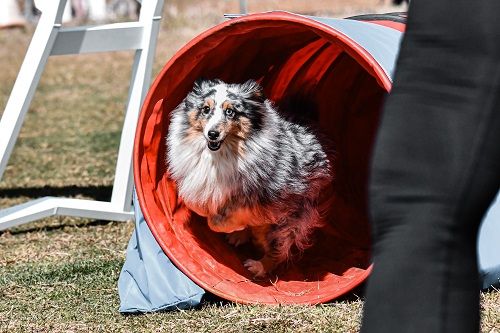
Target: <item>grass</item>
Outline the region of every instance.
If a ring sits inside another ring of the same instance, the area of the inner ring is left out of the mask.
[[[295,306],[246,306],[210,299],[196,310],[125,316],[118,313],[119,301],[117,289],[117,280],[125,258],[125,251],[134,223],[107,222],[65,217],[55,217],[21,226],[0,234],[0,332],[220,332],[357,332],[359,325],[363,301],[355,296],[328,304],[313,307]],[[4,177],[0,182],[0,207],[6,207],[47,195],[109,199],[128,86],[132,53],[119,53],[51,58],[44,73]],[[237,1],[201,1],[196,8],[192,6],[193,1],[168,1],[160,36],[154,70],[155,75],[169,58],[188,40],[208,27],[222,20],[222,12],[237,12]],[[2,113],[33,31],[30,27],[26,30],[0,30],[0,114]],[[373,10],[377,1],[321,1],[313,2],[287,1],[288,7],[276,1],[249,1],[251,10],[279,8],[316,14],[344,15],[360,9],[365,12]],[[500,292],[482,294],[483,332],[500,332]]]
[[[316,332],[328,330],[335,332],[356,332],[363,301],[357,299],[313,307],[292,306],[284,307],[246,306],[229,303],[207,302],[197,310],[160,313],[137,316],[123,316],[118,313],[118,299],[116,284],[124,257],[124,250],[133,228],[133,223],[77,221],[62,218],[52,226],[34,227],[20,231],[1,234],[0,241],[0,330],[6,332],[43,331],[131,331],[152,332],[157,330],[188,332]]]

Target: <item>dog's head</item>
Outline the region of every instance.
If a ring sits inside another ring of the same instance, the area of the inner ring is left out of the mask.
[[[235,141],[248,139],[254,133],[260,130],[263,124],[263,118],[265,111],[265,98],[261,87],[257,82],[250,80],[242,84],[227,84],[220,80],[200,80],[195,81],[193,88],[184,100],[184,109],[190,129],[191,135],[202,135],[206,140],[208,148],[212,151],[218,151],[226,140]]]

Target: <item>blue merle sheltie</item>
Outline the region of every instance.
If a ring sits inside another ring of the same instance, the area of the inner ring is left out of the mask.
[[[332,168],[330,159],[317,138],[308,128],[288,121],[278,114],[271,101],[264,96],[262,87],[252,79],[242,84],[230,84],[217,79],[196,81],[192,90],[172,113],[167,138],[167,159],[169,176],[176,182],[179,196],[190,210],[207,219],[209,228],[216,232],[227,233],[228,242],[236,246],[251,240],[264,254],[260,260],[247,259],[243,265],[256,277],[262,277],[311,245],[312,232],[322,225],[319,204],[320,193],[332,180]]]

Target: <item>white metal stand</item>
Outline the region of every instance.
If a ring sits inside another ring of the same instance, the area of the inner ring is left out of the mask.
[[[164,0],[151,0],[143,1],[139,21],[86,27],[62,28],[61,23],[64,10],[67,0],[37,1],[37,7],[41,10],[42,14],[29,47],[0,122],[0,179],[1,179],[18,136],[24,119],[49,56],[125,50],[136,50],[133,65],[130,88],[118,155],[111,201],[109,202],[63,198],[46,197],[6,209],[0,210],[0,230],[50,216],[61,215],[121,221],[133,218],[133,211],[131,206],[133,186],[132,159],[133,143],[139,111],[149,86],[156,43]]]

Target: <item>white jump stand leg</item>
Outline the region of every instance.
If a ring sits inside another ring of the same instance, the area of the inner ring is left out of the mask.
[[[134,60],[127,106],[118,155],[111,201],[107,202],[88,200],[46,197],[6,209],[0,210],[0,230],[15,226],[49,216],[61,215],[120,221],[133,219],[133,213],[131,205],[133,186],[132,159],[133,143],[139,112],[149,86],[154,55],[164,0],[149,0],[143,2],[139,21],[84,27],[62,28],[61,23],[64,10],[67,0],[37,1],[37,7],[41,10],[42,14],[17,78],[0,122],[0,181],[6,167],[26,114],[49,56],[127,50],[136,50]]]

